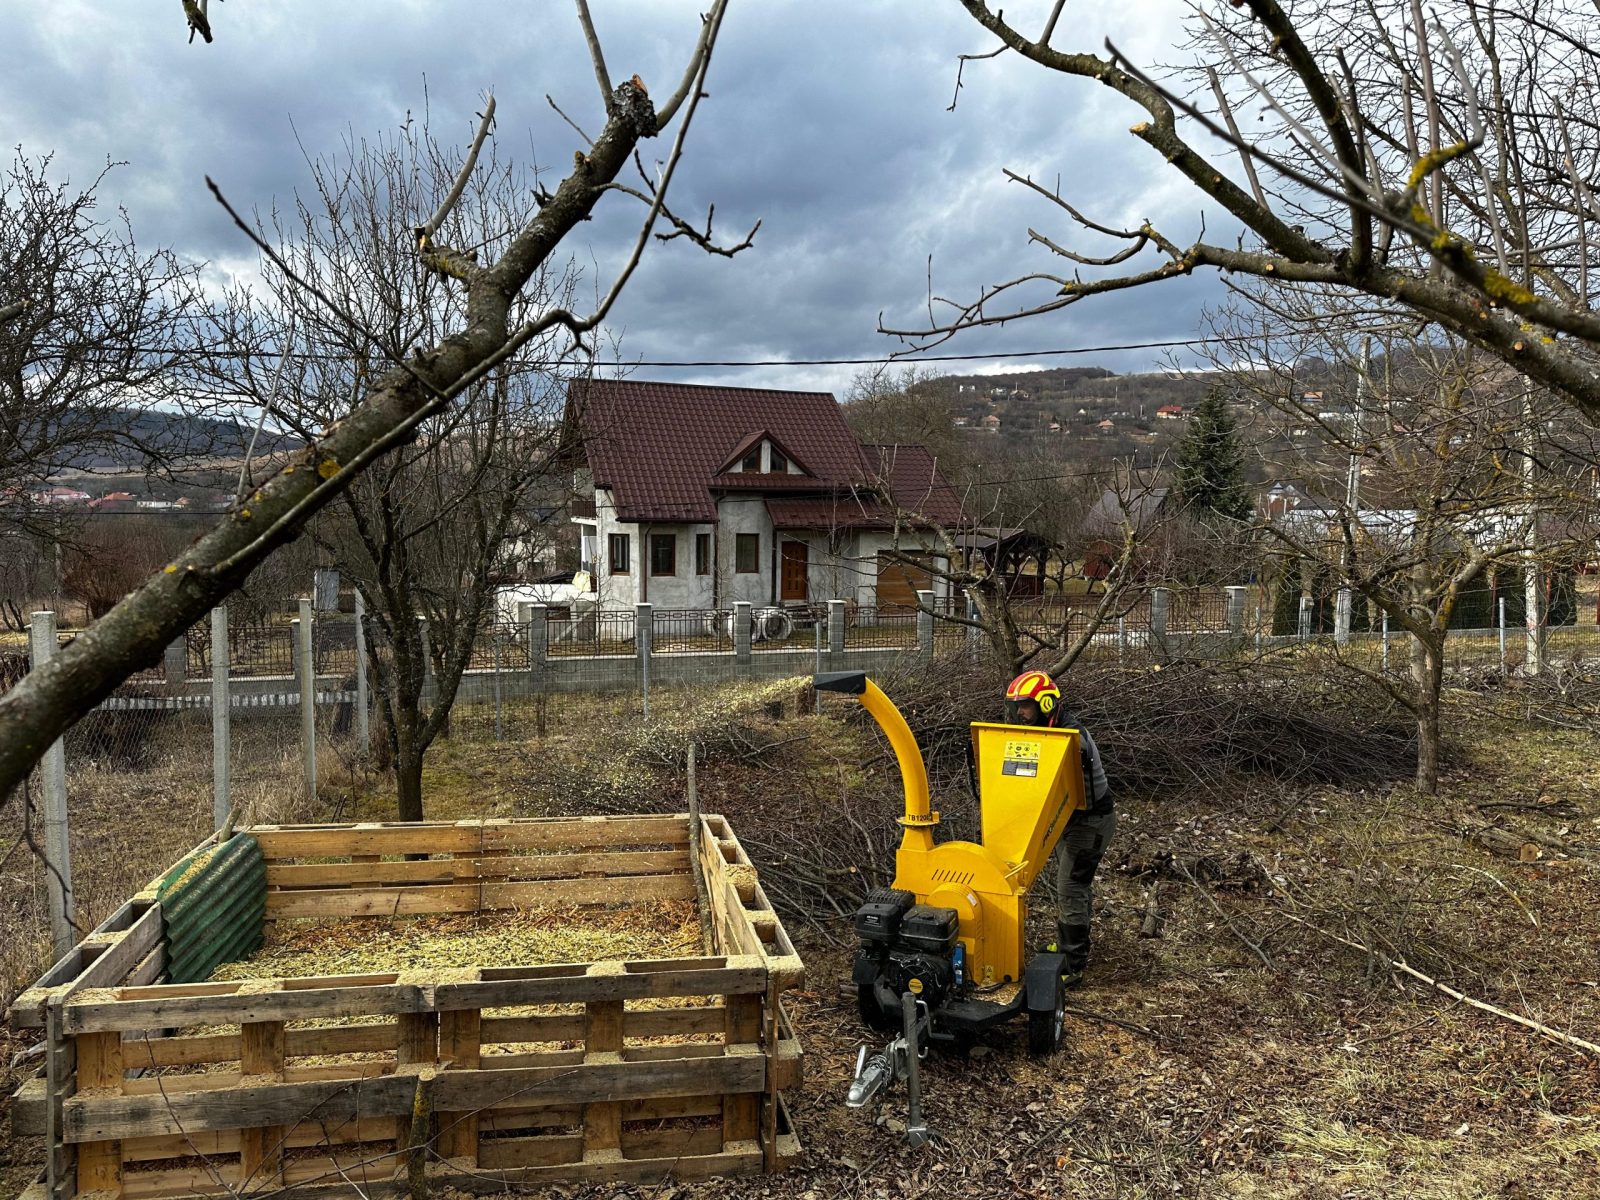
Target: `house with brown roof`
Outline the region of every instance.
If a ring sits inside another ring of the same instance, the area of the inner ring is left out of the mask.
[[[922,446],[867,446],[853,437],[832,394],[638,381],[576,381],[569,390],[568,420],[581,436],[580,496],[592,491],[593,501],[575,505],[583,573],[603,609],[624,609],[644,601],[663,609],[724,609],[741,600],[760,607],[843,599],[867,606],[915,605],[917,589],[947,590],[935,527],[954,529],[962,523],[961,502]],[[920,557],[929,567],[910,565],[896,555]]]

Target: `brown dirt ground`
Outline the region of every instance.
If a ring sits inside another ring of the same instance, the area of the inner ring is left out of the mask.
[[[1097,1015],[1072,1017],[1064,1053],[1043,1063],[1024,1056],[1021,1028],[995,1033],[968,1059],[936,1054],[926,1067],[927,1117],[939,1140],[921,1151],[901,1144],[902,1095],[873,1116],[844,1110],[842,1098],[863,1036],[848,989],[848,932],[841,924],[787,919],[808,964],[809,986],[790,1000],[808,1061],[790,1107],[806,1152],[802,1166],[784,1176],[653,1188],[549,1189],[549,1196],[818,1199],[934,1196],[1355,1198],[1600,1197],[1600,1061],[1400,978],[1380,963],[1287,918],[1386,950],[1470,994],[1600,1041],[1600,960],[1594,902],[1600,853],[1600,764],[1592,733],[1507,724],[1478,701],[1458,698],[1454,730],[1460,757],[1437,797],[1419,797],[1402,785],[1360,792],[1242,785],[1230,802],[1185,795],[1126,798],[1122,827],[1101,878],[1094,964],[1072,1003]],[[611,799],[653,807],[678,804],[682,781],[647,745],[617,753],[614,732],[586,720],[584,732],[556,732],[525,755],[490,745],[451,745],[430,768],[430,796],[439,816],[488,811],[535,814]],[[796,772],[853,793],[894,786],[886,765],[849,773],[838,766],[860,748],[861,731],[827,718],[805,721],[806,741],[786,743],[792,721],[767,729],[767,756],[732,745],[703,764],[703,787],[740,829],[740,796],[798,806]],[[0,1186],[18,1192],[37,1148],[0,1139]],[[1158,877],[1166,928],[1159,939],[1138,936],[1146,894]],[[378,812],[375,792],[353,781],[343,802],[346,814]],[[1528,842],[1528,862],[1483,847]],[[1037,935],[1048,934],[1049,896],[1039,897]],[[1163,867],[1174,853],[1202,883]],[[584,769],[588,780],[575,803],[570,782]]]

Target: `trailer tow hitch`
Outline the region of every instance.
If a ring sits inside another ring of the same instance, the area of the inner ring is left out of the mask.
[[[903,1027],[901,1033],[887,1044],[883,1050],[869,1057],[865,1044],[860,1050],[855,1074],[846,1097],[846,1107],[853,1109],[863,1108],[882,1095],[894,1082],[906,1081],[908,1097],[908,1116],[905,1137],[908,1144],[921,1147],[931,1139],[922,1113],[919,1063],[926,1054],[926,1037],[929,1018],[927,1004],[908,992],[901,997]]]

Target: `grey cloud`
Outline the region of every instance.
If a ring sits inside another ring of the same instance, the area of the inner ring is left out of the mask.
[[[1166,185],[1162,162],[1125,132],[1136,111],[1088,83],[1059,79],[1012,56],[968,65],[959,107],[948,113],[958,52],[987,49],[986,37],[955,3],[735,2],[673,197],[688,218],[714,202],[723,232],[741,234],[758,216],[764,222],[755,248],[731,262],[707,257],[681,242],[653,245],[615,316],[626,353],[640,358],[797,359],[885,355],[896,347],[874,331],[880,310],[897,322],[924,314],[929,254],[938,290],[957,299],[1021,271],[1060,265],[1027,242],[1027,227],[1067,230],[1047,202],[1001,180],[1001,167],[1032,171],[1105,220],[1155,218],[1187,233],[1199,226],[1199,198]],[[195,258],[238,262],[249,250],[202,187],[211,173],[241,207],[267,209],[307,183],[301,146],[314,157],[393,128],[429,94],[437,133],[465,139],[486,85],[497,91],[501,153],[562,167],[579,141],[543,99],[549,91],[580,124],[597,125],[598,97],[576,24],[567,5],[530,6],[512,18],[493,0],[432,4],[290,2],[217,6],[215,45],[186,45],[177,4],[163,23],[160,4],[106,5],[66,0],[13,17],[12,69],[0,81],[0,107],[30,152],[52,150],[78,180],[109,157],[129,160],[108,182],[105,200],[126,205],[142,240],[171,244]],[[1053,316],[962,336],[944,349],[972,353],[1193,336],[1200,304],[1220,294],[1215,279],[1193,278],[1152,291],[1103,297]],[[701,4],[594,3],[613,76],[640,73],[657,96],[673,87]],[[649,369],[648,374],[776,385],[842,387],[855,368]],[[1106,31],[1153,51],[1171,42],[1159,23],[1139,32],[1129,7],[1090,9],[1059,37],[1095,50]],[[613,269],[637,224],[638,210],[618,197],[604,205],[573,253]],[[1147,353],[1092,357],[1112,369],[1136,369],[1158,360]]]

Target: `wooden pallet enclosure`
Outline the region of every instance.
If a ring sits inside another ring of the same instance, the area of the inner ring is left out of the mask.
[[[55,1156],[35,1192],[59,1200],[92,1191],[138,1200],[299,1188],[349,1193],[422,1186],[436,1177],[473,1189],[577,1180],[643,1181],[782,1169],[799,1153],[781,1098],[800,1078],[801,1052],[780,997],[802,981],[802,965],[726,820],[710,814],[693,840],[688,816],[473,821],[408,825],[259,827],[250,830],[267,858],[267,917],[365,918],[694,898],[698,864],[710,912],[708,953],[692,957],[184,984],[160,984],[160,907],[150,894],[134,900],[17,1000],[12,1019],[45,1028],[50,1068],[19,1091],[12,1118],[17,1131],[47,1135]]]

